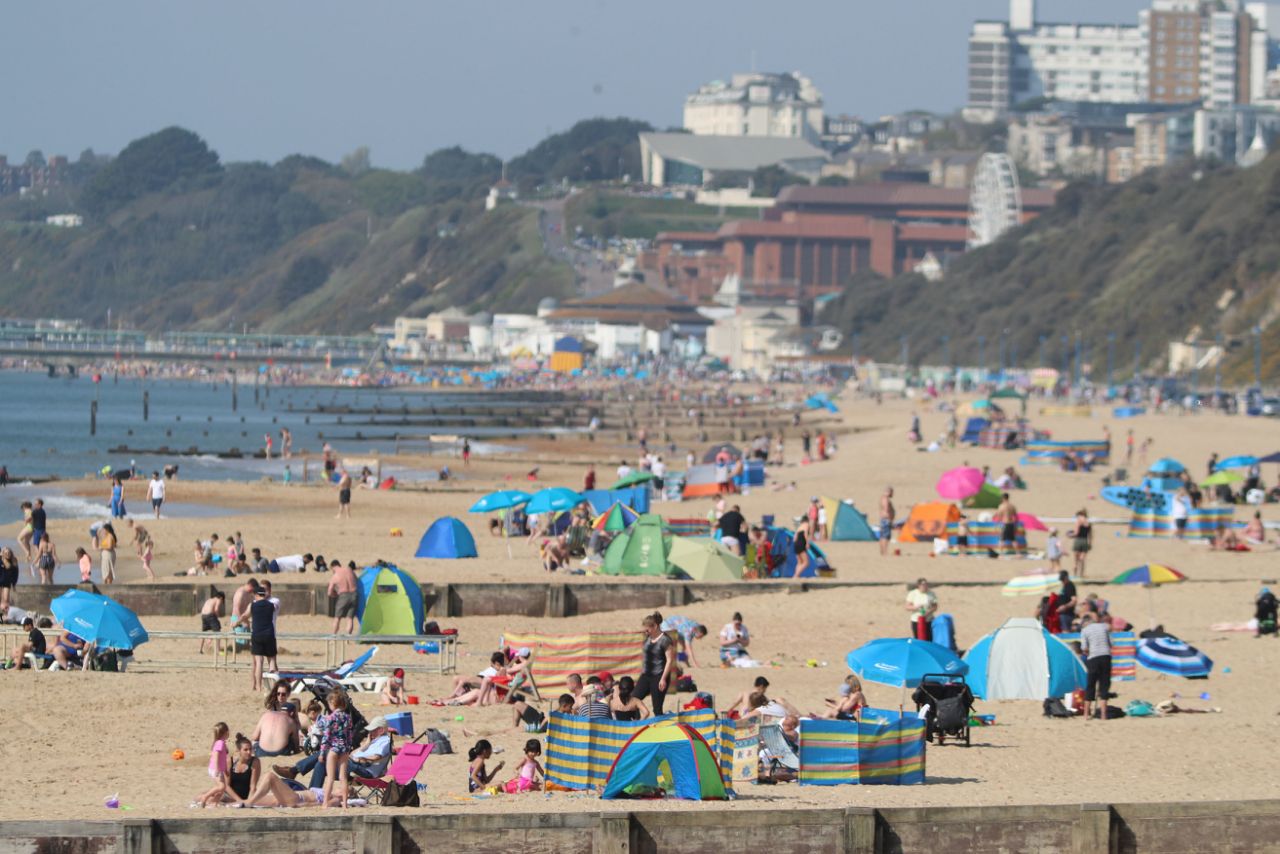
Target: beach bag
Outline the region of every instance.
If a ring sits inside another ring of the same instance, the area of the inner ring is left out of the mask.
[[[432,752],[437,755],[442,755],[451,754],[454,752],[447,734],[437,729],[428,727],[426,741],[433,746]]]
[[[1153,716],[1157,713],[1151,703],[1143,700],[1132,700],[1126,706],[1124,710],[1126,715],[1130,717],[1146,717]]]
[[[692,676],[683,676],[678,679],[676,687],[677,692],[686,693],[694,693],[698,690]]]
[[[1060,718],[1072,718],[1072,714],[1066,707],[1060,698],[1054,697],[1043,700],[1043,713],[1045,717]]]
[[[388,807],[420,807],[420,798],[416,783],[411,781],[403,786],[394,780],[390,780],[383,796],[381,806]]]

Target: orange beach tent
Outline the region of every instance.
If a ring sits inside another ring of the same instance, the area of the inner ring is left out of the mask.
[[[899,533],[898,542],[931,542],[936,538],[946,537],[948,525],[959,521],[961,511],[951,502],[934,501],[915,505]]]

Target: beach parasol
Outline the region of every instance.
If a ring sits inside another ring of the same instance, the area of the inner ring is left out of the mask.
[[[535,514],[568,510],[580,504],[585,500],[582,495],[570,489],[561,487],[549,487],[541,490],[533,495],[526,506],[526,513]]]
[[[618,532],[623,531],[639,518],[639,514],[627,504],[616,502],[593,521],[592,526],[596,531]]]
[[[1227,469],[1240,468],[1248,468],[1262,461],[1257,457],[1252,455],[1235,455],[1222,460],[1217,463],[1215,467],[1215,471]]]
[[[1199,483],[1204,487],[1211,487],[1238,482],[1244,479],[1242,475],[1233,471],[1219,470]]]
[[[99,647],[115,649],[131,650],[149,640],[148,634],[133,611],[105,596],[77,589],[72,589],[51,601],[50,608],[53,614],[68,631],[86,641]]]
[[[640,470],[635,470],[622,477],[609,488],[615,490],[630,487],[641,483],[645,483],[653,480],[654,476],[651,472]]]
[[[1208,676],[1213,666],[1213,661],[1193,647],[1174,637],[1141,638],[1138,646],[1136,656],[1138,663],[1148,668],[1167,675],[1182,676],[1186,678],[1202,678]]]
[[[1032,514],[1023,512],[1018,512],[1017,517],[1018,521],[1021,522],[1025,530],[1030,531],[1048,531],[1047,527],[1039,518]]]
[[[1185,466],[1178,461],[1167,457],[1158,459],[1150,468],[1149,472],[1154,474],[1163,475],[1171,474],[1174,475],[1180,474],[1186,471]]]
[[[1259,458],[1258,463],[1280,463],[1280,451],[1278,451],[1263,457]]]
[[[1002,589],[1002,595],[1009,597],[1028,595],[1044,596],[1061,590],[1061,582],[1056,575],[1043,572],[1036,572],[1028,574],[1016,576],[1004,585]]]
[[[1084,665],[1074,651],[1033,618],[1010,618],[999,628],[979,640],[965,655],[964,660],[969,666],[968,683],[976,697],[989,700],[1023,699],[1040,701],[1047,697],[1061,696],[1086,685],[1087,678]]]
[[[1174,568],[1159,564],[1147,564],[1129,569],[1112,579],[1111,584],[1141,584],[1148,587],[1149,601],[1149,613],[1154,622],[1154,609],[1153,588],[1158,585],[1181,582],[1186,580],[1186,576]]]
[[[952,500],[962,500],[977,494],[982,488],[985,481],[981,470],[971,467],[957,467],[946,472],[941,476],[935,487],[940,497]]]
[[[846,662],[850,669],[863,680],[894,687],[916,687],[925,674],[964,675],[968,670],[968,665],[949,649],[938,644],[912,638],[882,638],[867,643],[847,655]]]
[[[482,497],[469,508],[469,512],[476,513],[486,513],[515,507],[529,502],[532,496],[525,492],[518,490],[499,490]]]

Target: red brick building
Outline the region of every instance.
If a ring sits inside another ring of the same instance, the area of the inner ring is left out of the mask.
[[[655,272],[667,286],[698,302],[711,298],[728,274],[738,275],[743,292],[757,297],[793,297],[809,299],[839,290],[854,274],[869,270],[888,277],[910,270],[929,253],[940,259],[966,251],[969,191],[914,184],[884,183],[843,187],[795,186],[784,188],[773,207],[765,210],[760,220],[738,220],[727,223],[715,232],[668,232],[657,235],[652,249],[640,258],[640,268]],[[1052,190],[1023,190],[1024,222],[1053,204]]]

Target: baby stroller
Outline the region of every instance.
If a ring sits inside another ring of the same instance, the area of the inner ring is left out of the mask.
[[[958,741],[962,740],[965,746],[970,746],[970,729],[969,720],[973,707],[973,695],[963,676],[956,676],[945,674],[925,674],[912,696],[918,713],[923,706],[930,706],[925,718],[926,726],[926,741],[932,740],[936,735],[937,744],[942,745],[946,736]]]
[[[331,711],[329,696],[335,690],[343,688],[338,682],[332,679],[325,677],[308,684],[307,688],[324,707],[326,712]],[[364,741],[368,735],[367,720],[356,707],[353,703],[348,703],[347,711],[352,720],[353,747],[359,747]]]

